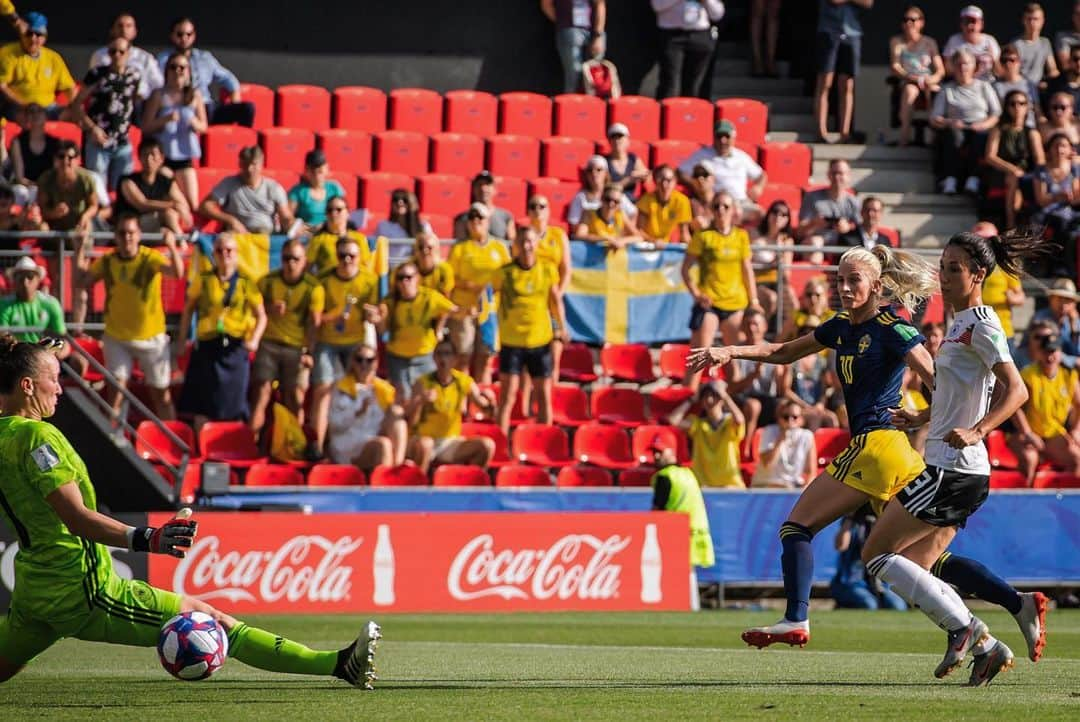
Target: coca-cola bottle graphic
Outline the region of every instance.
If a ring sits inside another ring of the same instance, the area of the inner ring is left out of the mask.
[[[390,535],[390,527],[386,524],[379,524],[377,532],[377,540],[374,551],[373,560],[373,572],[374,580],[373,603],[379,606],[389,606],[394,604],[395,600],[394,584],[395,570],[395,560]]]
[[[658,541],[657,528],[655,524],[646,524],[645,535],[641,555],[641,602],[649,604],[659,603],[662,599],[661,579],[662,575],[662,562],[660,545]]]

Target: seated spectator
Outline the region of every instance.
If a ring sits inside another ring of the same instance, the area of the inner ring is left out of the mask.
[[[838,245],[845,246],[862,246],[868,250],[877,245],[883,245],[890,246],[894,245],[890,237],[881,232],[881,222],[884,212],[884,205],[880,199],[874,196],[868,196],[863,200],[860,213],[860,223],[853,229],[839,236],[837,240]]]
[[[850,183],[851,170],[847,160],[834,159],[829,162],[828,173],[829,187],[807,192],[803,199],[800,211],[798,233],[802,244],[816,247],[837,245],[840,236],[855,230],[859,221],[859,205]],[[823,254],[813,253],[806,259],[813,263],[821,263],[824,258]]]
[[[261,233],[268,234],[287,231],[294,220],[284,190],[277,181],[263,175],[264,154],[260,146],[248,146],[239,152],[239,173],[225,178],[216,185],[201,203],[199,210],[201,214],[220,223],[227,229],[237,233]]]
[[[46,133],[45,126],[47,118],[44,108],[39,105],[31,103],[23,108],[19,120],[23,131],[10,143],[10,157],[16,202],[24,206],[35,202],[37,195],[37,182],[41,175],[53,165],[53,161],[59,146],[60,139]]]
[[[803,328],[814,328],[832,318],[836,313],[830,308],[829,285],[823,272],[822,274],[807,281],[798,297],[798,306],[793,315],[786,320],[784,328],[781,333],[781,340],[786,341],[793,340],[803,334],[798,331]]]
[[[1061,347],[1062,362],[1068,369],[1075,369],[1080,358],[1080,313],[1077,309],[1077,303],[1080,298],[1077,294],[1075,284],[1070,278],[1058,278],[1053,283],[1051,288],[1046,291],[1048,306],[1034,314],[1033,323],[1046,323],[1053,329]],[[1035,330],[1030,335],[1035,336]]]
[[[1080,225],[1080,166],[1075,162],[1074,148],[1064,133],[1056,133],[1046,140],[1046,165],[1037,170],[1034,179],[1034,199],[1039,209],[1034,218],[1035,222],[1048,226],[1063,249],[1060,272],[1064,275],[1075,274],[1076,245],[1074,235]]]
[[[860,509],[844,517],[834,542],[835,549],[840,553],[836,566],[837,570],[829,585],[830,596],[835,600],[837,609],[867,609],[872,610],[887,609],[905,612],[907,605],[902,598],[867,572],[862,561],[862,550],[875,519],[868,503]]]
[[[454,362],[457,351],[453,343],[445,339],[436,346],[434,353],[436,370],[422,376],[414,383],[411,396],[406,406],[406,417],[412,430],[407,456],[426,473],[432,464],[471,464],[486,468],[495,452],[494,442],[488,437],[466,438],[461,437],[462,417],[470,400],[482,409],[493,412],[496,405],[490,391],[482,392],[470,376],[454,368]]]
[[[767,181],[767,174],[747,153],[735,146],[736,127],[730,120],[721,120],[714,126],[714,145],[702,147],[679,165],[683,185],[692,186],[691,175],[699,164],[705,167],[714,177],[714,190],[728,192],[737,203],[740,214],[744,212],[755,214],[761,212],[756,203]]]
[[[957,52],[963,50],[971,56],[974,62],[973,72],[976,79],[987,82],[992,82],[996,76],[1001,74],[1000,58],[1001,50],[997,40],[991,35],[984,32],[984,19],[982,9],[973,5],[968,5],[960,11],[960,31],[950,36],[942,52],[947,60],[947,68],[951,74],[955,75],[957,71]]]
[[[1022,34],[1013,40],[1012,44],[1020,55],[1020,70],[1023,76],[1037,87],[1043,82],[1044,77],[1053,79],[1058,73],[1057,64],[1050,40],[1041,34],[1045,24],[1045,12],[1038,2],[1029,2],[1024,7],[1022,18]],[[1033,101],[1038,97],[1030,96]]]
[[[778,295],[779,261],[783,263],[785,280],[784,287],[785,297],[782,301],[786,307],[793,310],[795,302],[794,294],[789,277],[789,269],[795,260],[793,252],[785,252],[781,254],[774,250],[764,250],[758,246],[793,246],[790,208],[785,201],[779,200],[772,203],[758,225],[755,236],[751,242],[752,255],[751,259],[758,291],[758,297],[767,318],[774,317],[780,302]]]
[[[850,142],[854,103],[854,81],[860,66],[862,29],[859,18],[859,8],[870,8],[873,0],[853,0],[849,2],[819,2],[816,31],[816,47],[817,73],[814,97],[814,114],[818,128],[818,141],[828,142],[826,137],[832,84],[835,77],[839,76],[837,96],[839,100],[839,130],[841,142]]]
[[[744,417],[738,406],[728,393],[726,384],[719,380],[713,380],[701,385],[696,398],[702,410],[701,415],[687,415],[695,400],[686,400],[668,416],[668,424],[686,429],[691,445],[691,467],[702,487],[746,488],[740,470],[740,444],[746,436]]]
[[[602,197],[604,190],[611,182],[606,159],[599,155],[594,155],[587,162],[582,170],[582,187],[571,201],[567,213],[569,229],[575,229],[582,222],[587,212],[599,210],[602,204]],[[633,202],[622,193],[620,188],[620,209],[626,218],[635,218],[637,214],[637,209]]]
[[[311,233],[326,221],[326,210],[328,201],[333,198],[345,196],[345,191],[338,182],[329,178],[328,162],[323,150],[313,149],[305,155],[304,169],[300,181],[288,191],[288,198],[291,214],[306,225],[306,233]]]
[[[894,36],[890,39],[891,72],[899,84],[899,109],[900,131],[899,144],[904,147],[913,141],[912,118],[915,106],[921,98],[929,106],[932,94],[938,91],[945,73],[942,59],[935,39],[923,34],[926,19],[922,10],[916,6],[909,6],[904,12],[901,34]]]
[[[93,174],[80,167],[80,158],[77,145],[73,141],[65,140],[59,142],[53,158],[53,166],[39,177],[37,201],[41,208],[43,220],[54,230],[76,231],[81,234],[89,233],[92,229],[92,222],[97,213],[99,204]],[[55,242],[49,242],[49,246],[56,246]]]
[[[168,83],[167,64],[177,56],[184,58],[189,65],[190,77],[206,105],[206,112],[211,124],[238,124],[251,127],[254,121],[254,104],[242,100],[239,82],[235,75],[221,65],[211,52],[194,47],[196,40],[195,26],[190,18],[182,17],[173,22],[170,37],[172,47],[158,54],[156,59]],[[210,86],[220,86],[228,95],[225,103],[219,104]]]
[[[449,297],[454,287],[454,276],[452,267],[448,262],[441,260],[439,239],[432,232],[421,230],[417,235],[414,243],[413,256],[407,260],[416,264],[419,274],[419,285],[439,292],[444,296]]]
[[[839,426],[838,409],[842,407],[840,396],[834,391],[828,353],[817,353],[802,357],[793,363],[786,375],[787,384],[783,394],[783,399],[796,405],[801,411],[803,420],[807,429],[813,431],[825,427],[831,428]],[[823,322],[816,316],[806,316],[794,330],[795,336],[802,336],[812,332]]]
[[[384,319],[378,330],[387,335],[386,348],[387,374],[401,404],[409,400],[413,386],[420,377],[435,370],[433,352],[450,314],[459,309],[442,291],[425,284],[418,262],[410,258],[395,269],[393,286],[386,301],[387,309]],[[417,244],[418,250],[422,241],[418,237]]]
[[[467,238],[469,233],[468,218],[472,208],[479,204],[487,209],[489,230],[490,234],[496,238],[506,240],[511,239],[517,234],[512,213],[495,205],[495,180],[491,173],[485,170],[474,176],[471,185],[471,207],[454,218],[454,230],[456,239]]]
[[[369,241],[362,233],[355,228],[349,220],[349,210],[344,197],[336,197],[329,200],[326,205],[326,220],[321,227],[317,229],[307,245],[307,258],[310,271],[319,276],[336,267],[339,263],[337,245],[341,240],[346,239],[355,242],[360,254],[359,265],[374,273],[374,258]]]
[[[339,464],[353,464],[368,473],[378,467],[403,464],[407,439],[407,428],[402,407],[396,403],[394,386],[375,375],[378,362],[377,350],[372,346],[360,345],[351,357],[347,373],[334,386],[330,404],[327,448],[330,461]]]
[[[1054,45],[1059,69],[1064,69],[1069,63],[1071,51],[1076,48],[1080,48],[1080,2],[1074,2],[1071,15],[1072,30],[1060,30],[1055,34]]]
[[[423,230],[431,231],[430,225],[421,219],[419,213],[419,205],[415,194],[405,189],[395,189],[391,194],[390,213],[388,218],[379,222],[374,231],[373,236],[380,236],[391,239],[414,238]]]
[[[142,127],[144,134],[153,135],[160,141],[164,149],[166,167],[172,171],[191,209],[198,208],[200,198],[195,161],[201,158],[201,144],[198,136],[208,128],[205,100],[201,92],[194,85],[191,76],[191,66],[188,58],[178,55],[169,59],[165,66],[165,83],[162,87],[152,92],[144,107]]]
[[[936,135],[935,163],[941,182],[942,193],[951,195],[957,192],[958,178],[965,177],[964,191],[974,194],[979,191],[978,161],[984,157],[988,131],[997,124],[1001,109],[999,98],[990,84],[975,77],[975,58],[970,52],[960,49],[952,56],[953,78],[935,98],[931,111],[930,125],[939,131]]]
[[[177,409],[180,414],[193,416],[196,433],[207,420],[247,420],[249,416],[248,395],[250,372],[249,355],[258,349],[267,322],[263,299],[256,282],[240,272],[237,240],[227,231],[215,237],[213,249],[214,269],[194,275],[187,290],[188,297],[178,326],[176,346],[184,350],[193,315],[197,315],[196,335]]]
[[[777,423],[762,427],[758,450],[758,464],[752,478],[752,487],[774,487],[790,489],[801,489],[816,477],[818,467],[816,446],[813,432],[803,427],[803,417],[800,405],[793,400],[785,399],[778,403],[776,419]]]
[[[1015,228],[1017,214],[1023,206],[1023,192],[1022,185],[1035,169],[1046,164],[1039,132],[1025,124],[1025,119],[1030,113],[1032,102],[1023,91],[1013,90],[1004,97],[1003,110],[998,125],[989,131],[985,157],[991,187],[1005,186],[1005,228]],[[1005,57],[1010,52],[1007,47]]]
[[[63,338],[68,333],[64,318],[64,313],[59,300],[40,289],[46,277],[46,270],[29,256],[24,256],[5,270],[11,294],[0,297],[0,327],[27,329],[11,333],[20,341],[35,343],[45,337]],[[58,358],[78,363],[80,371],[86,365],[79,354],[73,355],[69,344],[65,344],[59,351]]]
[[[116,16],[109,30],[109,44],[96,50],[90,58],[89,65],[90,69],[109,65],[111,61],[109,50],[113,40],[121,38],[129,43],[128,64],[138,71],[140,77],[137,95],[144,102],[152,92],[164,84],[162,71],[155,58],[151,53],[134,45],[138,33],[135,18],[129,13],[124,12]]]
[[[712,223],[713,218],[712,211],[712,201],[715,194],[715,178],[706,165],[698,164],[693,167],[689,186],[692,214],[691,231],[696,232],[708,228]]]
[[[1020,69],[1021,56],[1015,45],[1006,45],[1002,52],[1001,61],[1003,68],[1003,74],[992,84],[1004,108],[1006,95],[1014,91],[1022,92],[1031,103],[1028,107],[1028,113],[1022,117],[1022,122],[1028,127],[1032,128],[1036,127],[1036,119],[1035,104],[1039,97],[1038,85],[1022,75]]]
[[[42,106],[49,119],[56,120],[66,108],[57,94],[72,92],[75,84],[66,64],[58,53],[45,46],[48,33],[46,16],[37,12],[29,12],[24,17],[26,27],[19,40],[0,47],[0,100],[3,104],[4,118],[17,121],[19,109],[30,104]]]
[[[284,243],[281,250],[281,267],[261,277],[258,283],[267,317],[267,325],[254,359],[250,427],[257,438],[262,432],[275,381],[284,406],[297,418],[298,423],[303,424],[305,394],[310,384],[310,370],[314,364],[314,349],[325,303],[325,290],[316,277],[306,272],[305,248],[299,240],[294,239]]]
[[[24,206],[19,212],[15,212],[15,190],[10,186],[0,183],[0,231],[23,231],[44,230],[48,227],[41,221],[40,209],[37,205]],[[2,237],[0,241],[0,250],[9,251],[21,250],[23,241],[17,237]]]
[[[193,220],[189,206],[175,178],[163,171],[165,159],[161,142],[149,135],[140,142],[138,152],[142,170],[124,177],[119,186],[114,212],[117,216],[133,214],[138,216],[142,230],[151,232],[166,228],[178,234],[185,228],[191,227]]]
[[[676,188],[677,184],[676,171],[666,164],[662,164],[652,171],[656,189],[643,195],[637,202],[638,215],[638,224],[644,239],[660,246],[664,246],[672,240],[687,245],[691,238],[692,209],[690,199]]]
[[[625,197],[620,189],[612,184],[604,187],[599,209],[585,211],[574,232],[574,237],[579,240],[606,244],[609,251],[620,250],[632,243],[641,241],[642,237],[636,226],[634,215],[628,215],[623,209]]]
[[[1046,118],[1039,126],[1039,133],[1044,142],[1048,146],[1050,138],[1058,134],[1064,134],[1070,143],[1075,147],[1080,146],[1080,126],[1074,116],[1075,101],[1073,96],[1063,92],[1051,94],[1048,102]],[[1078,60],[1080,60],[1080,51],[1077,52]]]
[[[628,127],[621,123],[614,123],[608,128],[607,135],[610,146],[610,151],[606,158],[607,165],[610,182],[620,187],[628,199],[634,200],[638,196],[641,184],[649,178],[649,170],[645,162],[634,153],[630,151],[630,140]]]
[[[729,369],[729,388],[745,419],[747,439],[752,439],[757,427],[775,423],[778,403],[783,391],[790,383],[789,376],[790,367],[737,358]],[[767,320],[759,307],[745,311],[743,322],[743,329],[746,346],[764,343],[768,325]]]
[[[1044,113],[1052,122],[1056,117],[1053,112],[1058,93],[1069,95],[1071,110],[1080,107],[1080,46],[1074,46],[1067,56],[1067,63],[1063,65],[1061,71],[1058,76],[1048,81],[1043,97],[1047,99],[1045,103]]]
[[[111,58],[110,64],[91,68],[84,77],[83,84],[71,105],[71,110],[75,121],[84,130],[84,150],[88,169],[105,179],[110,190],[116,190],[122,177],[132,172],[134,165],[132,148],[127,134],[132,124],[140,78],[139,71],[127,62],[131,46],[125,38],[114,38],[107,48]]]

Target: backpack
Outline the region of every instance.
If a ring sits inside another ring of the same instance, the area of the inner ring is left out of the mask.
[[[582,73],[583,77],[582,84],[585,94],[595,96],[605,100],[618,99],[621,95],[621,86],[617,69],[611,61],[604,59],[591,59],[583,62]]]

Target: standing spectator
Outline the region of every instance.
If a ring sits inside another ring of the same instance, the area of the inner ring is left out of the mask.
[[[403,463],[407,437],[407,428],[402,407],[396,404],[395,386],[376,376],[377,352],[373,346],[361,345],[352,356],[345,376],[335,384],[330,404],[328,450],[329,458],[333,463],[354,465],[368,473],[378,466],[389,466]]]
[[[414,238],[423,230],[431,230],[429,225],[420,218],[418,201],[414,193],[405,189],[394,189],[391,194],[390,212],[388,218],[379,222],[375,228],[374,235],[393,239]]]
[[[325,291],[317,278],[306,272],[305,248],[301,242],[294,239],[282,244],[280,269],[269,273],[257,282],[267,316],[267,325],[254,359],[250,426],[257,438],[263,428],[275,381],[279,383],[279,391],[285,407],[303,424],[304,399],[310,382],[310,370],[314,364],[314,349],[325,303]]]
[[[610,146],[610,151],[606,159],[608,174],[611,183],[618,185],[631,200],[637,196],[639,185],[649,177],[649,171],[644,161],[630,150],[629,130],[623,123],[614,123],[608,128],[607,135]]]
[[[752,254],[751,259],[758,291],[758,296],[767,317],[772,318],[781,302],[788,308],[793,308],[795,304],[794,293],[788,276],[789,270],[794,261],[794,252],[779,253],[774,250],[766,250],[758,247],[763,246],[793,246],[790,208],[785,201],[777,200],[772,203],[757,227],[755,236],[751,242]],[[786,296],[782,301],[778,298],[778,282],[780,271],[777,263],[782,260],[785,279],[784,288]]]
[[[746,153],[735,146],[736,128],[730,120],[721,120],[714,125],[714,146],[701,148],[680,164],[679,169],[684,185],[691,186],[690,176],[699,164],[713,175],[715,191],[726,191],[738,205],[738,211],[756,213],[760,211],[756,204],[767,181],[767,173]]]
[[[183,228],[190,227],[193,222],[189,206],[175,178],[163,172],[165,159],[161,142],[149,135],[141,141],[138,151],[142,171],[125,176],[120,182],[114,212],[117,217],[127,214],[138,215],[142,231],[155,231],[166,228],[178,234]]]
[[[939,168],[942,192],[949,195],[957,193],[958,178],[965,177],[964,190],[972,195],[979,191],[978,163],[984,156],[989,130],[997,124],[1002,109],[997,94],[989,83],[975,77],[975,58],[969,51],[960,49],[952,59],[953,80],[945,85],[940,93],[935,97],[931,112],[930,125],[940,132],[936,133],[935,165]]]
[[[12,166],[12,178],[15,185],[16,202],[23,206],[35,202],[37,195],[37,182],[41,175],[52,166],[54,157],[59,147],[59,139],[46,133],[45,126],[47,117],[44,109],[39,105],[32,103],[23,108],[20,119],[23,130],[10,144],[10,158]]]
[[[736,359],[732,367],[729,387],[745,418],[746,438],[752,439],[757,428],[775,423],[778,401],[789,384],[790,367],[766,364],[759,361]],[[743,329],[747,345],[763,344],[768,327],[767,319],[759,308],[746,310],[743,321]]]
[[[837,244],[839,237],[852,231],[857,227],[860,215],[858,202],[850,186],[851,172],[849,163],[842,159],[834,159],[829,162],[828,173],[829,187],[807,192],[800,208],[798,233],[803,244],[818,247]],[[810,263],[821,263],[824,257],[820,254],[814,253],[809,257]]]
[[[800,490],[816,477],[818,468],[816,446],[813,432],[803,427],[803,416],[800,404],[790,399],[779,401],[775,423],[762,427],[758,450],[759,461],[752,478],[752,487],[775,487]]]
[[[985,157],[989,172],[994,174],[991,185],[995,187],[1004,185],[1005,228],[1010,229],[1016,227],[1016,216],[1023,204],[1022,182],[1032,171],[1046,163],[1038,130],[1025,126],[1025,119],[1030,115],[1032,102],[1024,91],[1014,90],[1005,95],[1003,109],[998,125],[990,130]],[[1006,47],[1004,58],[1009,51]]]
[[[84,78],[83,83],[71,106],[76,122],[83,127],[84,135],[84,146],[87,168],[103,178],[109,190],[116,191],[122,177],[132,172],[134,166],[132,149],[128,136],[132,121],[140,78],[139,71],[128,63],[130,45],[126,39],[118,37],[110,42],[107,49],[111,59],[110,65],[91,67]]]
[[[379,331],[389,334],[386,344],[386,360],[389,380],[397,391],[397,398],[403,403],[408,401],[413,386],[420,377],[435,370],[433,352],[449,315],[459,309],[440,291],[422,284],[418,262],[410,259],[396,268],[394,275],[394,283],[387,300],[387,312]]]
[[[898,112],[900,123],[900,133],[899,144],[904,147],[912,142],[912,116],[916,103],[922,98],[928,106],[932,95],[938,91],[945,72],[943,62],[935,39],[923,34],[926,19],[923,12],[918,6],[909,6],[904,12],[901,35],[893,36],[890,40],[891,69],[893,76],[899,83]]]
[[[1074,2],[1071,15],[1072,29],[1059,31],[1055,36],[1055,50],[1059,68],[1065,68],[1069,63],[1070,57],[1073,49],[1080,48],[1080,2]]]
[[[1033,106],[1040,96],[1037,84],[1022,75],[1020,68],[1021,57],[1016,45],[1007,45],[1002,49],[1001,62],[1003,70],[1001,77],[993,82],[993,86],[998,95],[1004,109],[1006,96],[1013,91],[1020,91],[1030,102],[1026,114],[1021,117],[1021,121],[1028,127],[1032,128],[1036,127],[1036,114]]]
[[[540,6],[543,13],[556,27],[555,43],[563,69],[563,93],[575,93],[581,90],[582,65],[585,60],[603,58],[606,48],[606,0],[540,0]]]
[[[656,189],[642,196],[637,204],[641,234],[646,240],[661,246],[665,245],[674,238],[677,243],[688,244],[691,238],[691,223],[693,219],[690,199],[684,194],[676,189],[677,182],[675,169],[666,164],[662,164],[652,171]]]
[[[586,212],[599,210],[602,204],[602,196],[605,188],[611,184],[611,177],[606,159],[599,155],[594,155],[586,162],[581,175],[582,187],[571,201],[567,211],[568,224],[569,228],[576,228],[582,221]],[[632,218],[636,216],[637,210],[632,201],[623,194],[620,187],[620,209],[626,217]]]
[[[0,47],[0,100],[4,105],[4,116],[10,120],[17,120],[19,108],[34,103],[44,108],[49,119],[58,119],[64,109],[57,94],[73,91],[75,83],[62,57],[50,48],[45,47],[48,33],[46,16],[37,12],[28,12],[24,18],[26,26],[19,40]]]
[[[278,182],[263,175],[264,155],[260,146],[250,146],[242,149],[239,154],[239,173],[225,178],[214,187],[202,202],[199,209],[201,214],[220,223],[227,229],[237,233],[261,233],[268,234],[287,230],[292,223],[293,218],[284,189]]]
[[[196,31],[192,20],[186,17],[173,20],[170,36],[172,47],[158,54],[157,61],[168,82],[167,64],[177,55],[188,60],[191,82],[206,104],[206,111],[211,124],[237,124],[252,127],[254,119],[254,104],[242,100],[239,82],[235,75],[221,65],[212,53],[194,47],[196,40]],[[228,95],[227,102],[219,105],[211,89],[212,85],[221,87]]]
[[[182,55],[174,55],[165,64],[165,83],[163,87],[153,91],[144,108],[142,128],[144,133],[155,135],[162,144],[165,154],[165,165],[173,172],[191,209],[197,208],[200,200],[197,175],[193,163],[201,157],[201,145],[198,136],[208,128],[207,111],[202,93],[192,83],[190,75],[190,60]]]
[[[657,98],[661,100],[670,97],[680,96],[709,98],[703,86],[713,55],[717,35],[713,25],[721,20],[726,12],[722,0],[650,0],[661,36],[660,71]]]
[[[668,424],[686,429],[691,445],[691,467],[701,486],[714,487],[745,488],[739,463],[741,442],[745,437],[745,425],[743,416],[738,406],[728,393],[724,381],[714,380],[702,385],[696,397],[703,413],[699,415],[686,416],[694,401],[688,400],[675,409],[668,417]]]
[[[1046,165],[1037,170],[1034,180],[1034,199],[1039,209],[1034,218],[1036,222],[1047,225],[1064,251],[1061,260],[1063,275],[1075,274],[1076,242],[1074,236],[1080,221],[1080,168],[1074,160],[1074,148],[1064,133],[1055,133],[1046,140]]]
[[[848,232],[840,235],[837,240],[838,245],[847,246],[861,246],[868,250],[877,245],[893,246],[893,244],[889,237],[880,232],[881,221],[884,213],[884,205],[880,199],[874,196],[868,196],[863,201],[860,213],[861,222]]]
[[[838,75],[839,121],[840,142],[847,142],[851,135],[854,101],[855,78],[858,74],[860,66],[862,29],[856,8],[871,9],[874,0],[819,0],[819,10],[817,28],[817,77],[814,104],[819,138],[824,142],[828,142],[826,137],[829,112],[829,97],[834,79]]]
[[[311,233],[326,221],[326,208],[331,199],[345,196],[345,191],[338,182],[329,178],[328,164],[324,151],[314,148],[305,155],[304,168],[300,181],[287,194],[291,214],[306,225],[308,233]]]
[[[537,254],[540,261],[547,263],[556,269],[559,277],[559,292],[564,295],[569,284],[571,272],[571,250],[568,236],[561,227],[550,225],[550,202],[544,195],[534,195],[527,200],[529,227],[539,236]],[[553,325],[554,336],[552,343],[552,368],[551,377],[555,383],[559,378],[561,355],[564,346],[562,328]],[[523,396],[532,397],[524,391],[529,391],[528,380],[523,383]],[[557,324],[558,320],[553,318],[553,324]]]
[[[951,73],[956,74],[956,53],[961,50],[965,51],[974,59],[974,78],[991,83],[995,76],[1001,74],[1000,59],[1001,50],[997,41],[992,35],[983,32],[984,24],[983,12],[978,6],[970,5],[963,8],[960,13],[960,32],[953,34],[946,43],[943,53],[947,61],[947,68]]]
[[[699,163],[693,166],[687,186],[690,194],[692,214],[691,231],[696,232],[708,228],[712,222],[712,201],[715,194],[715,177],[706,165]],[[684,179],[684,185],[688,182]]]
[[[105,329],[103,341],[106,368],[115,376],[119,386],[124,387],[130,378],[136,361],[141,369],[157,415],[164,419],[176,418],[170,393],[171,377],[171,345],[166,331],[161,292],[162,277],[183,278],[184,264],[176,245],[175,235],[165,229],[163,236],[167,256],[142,245],[138,218],[132,214],[118,218],[114,239],[116,251],[102,256],[90,264],[85,243],[76,252],[75,262],[83,278],[78,280],[79,287],[89,288],[99,281],[104,282],[106,292],[105,313]],[[114,414],[119,412],[124,397],[118,391],[110,390]]]
[[[109,65],[111,61],[109,50],[113,40],[122,37],[129,45],[127,64],[139,72],[138,98],[145,101],[153,91],[163,86],[164,80],[162,71],[155,57],[147,51],[134,45],[137,34],[137,28],[134,16],[125,12],[116,16],[110,28],[108,44],[96,50],[90,57],[89,64],[90,69]]]
[[[1022,34],[1013,40],[1011,44],[1015,47],[1020,57],[1020,69],[1023,76],[1037,86],[1043,82],[1044,77],[1053,79],[1058,73],[1057,65],[1050,40],[1041,34],[1045,24],[1045,12],[1038,2],[1029,2],[1024,7],[1022,18],[1023,29]]]
[[[586,211],[577,225],[574,233],[575,239],[597,243],[606,243],[609,251],[620,250],[630,244],[642,240],[635,223],[634,216],[626,213],[622,207],[626,202],[625,197],[619,187],[609,184],[604,188],[599,209]]]
[[[338,243],[343,240],[350,240],[356,244],[360,254],[359,265],[375,274],[374,257],[368,239],[351,224],[347,205],[344,197],[336,197],[328,201],[326,207],[326,220],[309,241],[307,247],[307,257],[310,270],[317,275],[321,276],[338,265]]]
[[[418,285],[437,291],[443,295],[449,297],[454,287],[454,277],[453,270],[449,263],[440,259],[439,240],[432,232],[421,230],[416,236],[413,255],[409,260],[416,264],[419,274]]]
[[[1044,322],[1052,327],[1061,346],[1063,365],[1074,370],[1080,360],[1080,314],[1077,307],[1080,296],[1077,295],[1075,283],[1070,278],[1057,278],[1046,292],[1048,300],[1048,306],[1034,314],[1033,323]]]
[[[763,76],[773,78],[779,77],[776,65],[776,55],[779,24],[782,0],[752,0],[751,5],[750,30],[752,53],[752,67],[751,74],[756,77]]]
[[[214,268],[194,276],[188,288],[188,297],[178,326],[177,349],[184,349],[193,315],[197,314],[196,342],[191,353],[178,408],[179,413],[193,415],[196,433],[209,420],[247,420],[249,416],[248,391],[250,372],[249,355],[258,349],[267,322],[263,299],[256,282],[240,272],[237,240],[226,231],[215,238],[213,249]]]
[[[483,205],[486,209],[488,216],[489,232],[495,237],[501,239],[511,239],[517,234],[512,213],[495,205],[495,180],[491,173],[485,170],[474,176],[471,185],[471,205],[469,209],[459,214],[454,220],[454,226],[455,238],[460,240],[469,236],[468,216],[472,208],[478,205]]]
[[[1075,147],[1080,146],[1080,126],[1073,115],[1076,102],[1073,96],[1065,92],[1051,93],[1047,106],[1046,120],[1039,126],[1039,133],[1048,150],[1049,143],[1048,139],[1058,134],[1064,134],[1071,144]],[[1077,59],[1080,63],[1080,50],[1077,50]]]

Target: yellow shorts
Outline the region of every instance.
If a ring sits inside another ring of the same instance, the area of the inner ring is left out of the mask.
[[[893,429],[879,429],[854,436],[847,447],[828,465],[826,471],[839,481],[868,495],[875,512],[880,514],[885,504],[889,500],[926,468],[925,460],[911,447],[904,432]]]

